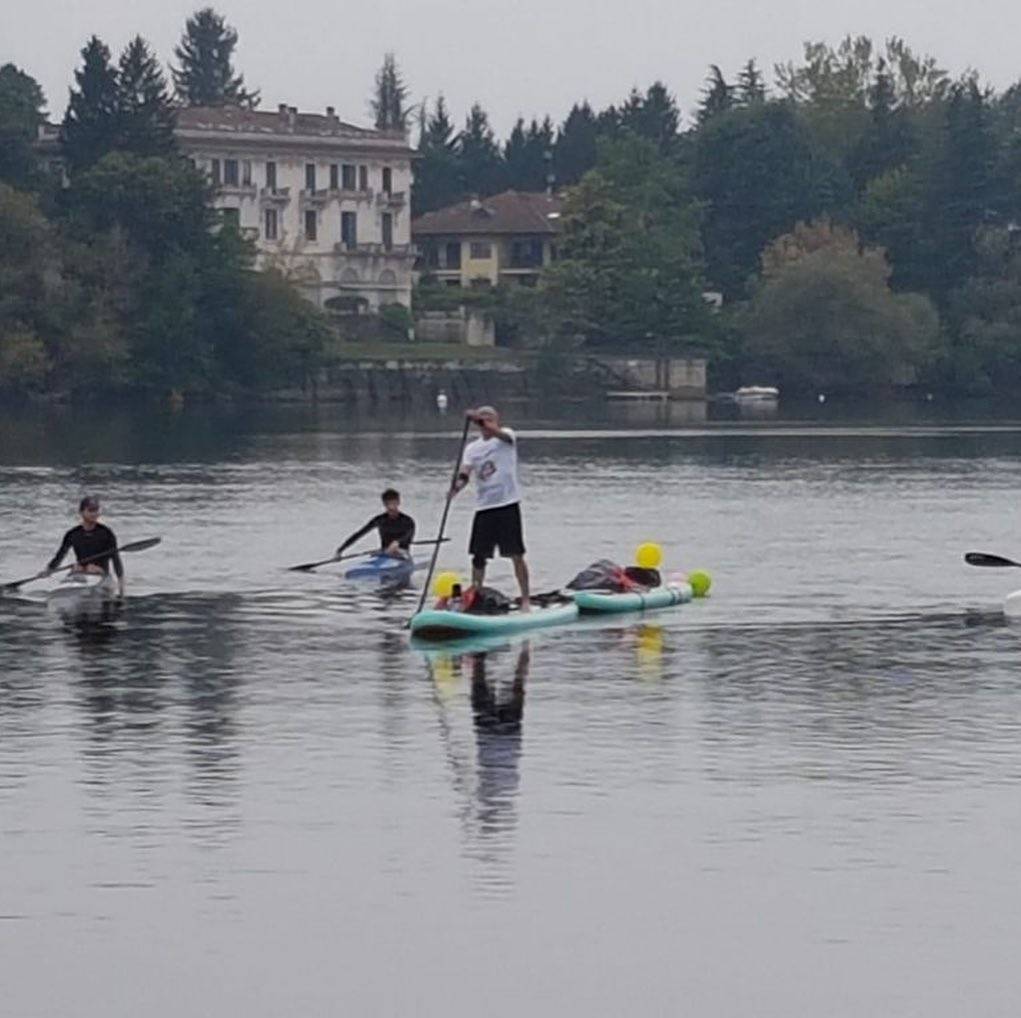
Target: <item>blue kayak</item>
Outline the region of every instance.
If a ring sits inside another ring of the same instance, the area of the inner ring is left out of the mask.
[[[403,586],[410,582],[415,566],[412,559],[396,558],[382,554],[376,554],[345,572],[345,578],[350,580],[374,582],[386,586]]]

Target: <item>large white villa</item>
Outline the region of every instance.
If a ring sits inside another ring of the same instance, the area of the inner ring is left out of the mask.
[[[256,241],[260,267],[275,266],[288,275],[321,307],[331,298],[347,298],[347,304],[375,309],[390,302],[410,306],[414,257],[410,232],[411,150],[404,135],[355,127],[339,120],[331,106],[322,114],[299,113],[296,108],[282,105],[274,112],[228,107],[195,107],[179,110],[176,135],[179,147],[217,185],[216,207]]]
[[[310,300],[323,307],[333,297],[352,310],[376,309],[395,302],[410,307],[415,256],[411,241],[410,197],[413,153],[404,134],[361,128],[340,121],[331,106],[322,114],[299,113],[295,107],[280,105],[275,113],[230,106],[180,108],[175,133],[179,148],[216,186],[214,202],[225,218],[232,217],[244,233],[256,242],[259,268],[276,267],[299,285]],[[39,151],[52,172],[60,172],[59,125],[45,124],[40,128]]]

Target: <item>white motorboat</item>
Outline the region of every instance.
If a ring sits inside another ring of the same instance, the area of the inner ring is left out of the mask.
[[[746,386],[738,389],[734,394],[734,398],[738,401],[745,402],[778,402],[780,395],[779,389],[771,386]]]

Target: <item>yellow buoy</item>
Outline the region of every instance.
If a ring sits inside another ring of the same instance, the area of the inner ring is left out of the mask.
[[[644,569],[658,569],[663,560],[663,552],[661,546],[652,542],[647,542],[642,544],[637,548],[635,557],[637,566]]]
[[[455,585],[461,584],[461,578],[459,574],[451,571],[438,573],[433,584],[433,589],[436,596],[440,598],[447,598],[451,597]]]

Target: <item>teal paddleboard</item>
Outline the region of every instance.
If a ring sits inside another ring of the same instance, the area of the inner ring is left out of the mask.
[[[692,588],[687,583],[656,588],[645,592],[616,593],[588,590],[575,592],[574,599],[579,611],[584,614],[633,612],[667,608],[689,602],[693,596]]]
[[[576,619],[579,611],[577,603],[545,607],[537,607],[528,612],[513,611],[503,614],[491,615],[433,609],[420,612],[411,619],[410,628],[414,637],[424,640],[449,640],[460,639],[474,635],[499,635],[515,633],[567,623]]]

